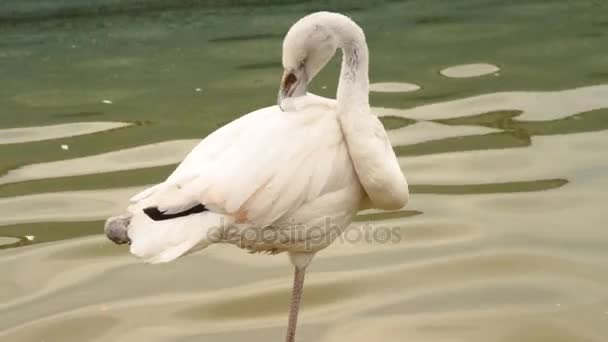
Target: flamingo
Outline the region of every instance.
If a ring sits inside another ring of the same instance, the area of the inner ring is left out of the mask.
[[[284,39],[282,62],[284,69],[279,88],[277,105],[255,110],[220,128],[201,141],[166,180],[135,195],[125,213],[108,219],[105,225],[106,236],[117,244],[130,243],[130,253],[150,263],[168,262],[216,243],[229,243],[252,252],[287,253],[294,268],[294,275],[287,327],[286,342],[294,342],[306,270],[316,253],[330,245],[351,222],[357,211],[368,208],[395,210],[405,206],[409,198],[408,184],[401,170],[383,125],[371,112],[369,102],[368,50],[363,30],[349,18],[338,13],[318,12],[303,17],[292,26]],[[338,49],[342,50],[343,58],[336,100],[310,94],[306,90],[309,83],[335,54]]]

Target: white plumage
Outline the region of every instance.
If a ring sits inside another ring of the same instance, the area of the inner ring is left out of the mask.
[[[334,101],[313,95],[293,99],[292,109],[284,112],[277,106],[267,107],[248,114],[212,133],[194,148],[165,182],[145,190],[132,198],[133,203],[129,209],[132,217],[128,232],[132,253],[151,262],[170,261],[198,245],[209,245],[210,229],[229,226],[235,223],[245,224],[248,229],[293,223],[305,225],[330,217],[332,222],[343,224],[350,221],[365,194],[355,173],[342,132]],[[204,204],[210,211],[162,221],[152,221],[141,209],[154,206],[166,214],[181,212],[200,203]],[[276,241],[274,245],[245,246],[250,250],[277,252],[294,249],[303,251],[305,246],[294,246]],[[328,245],[321,243],[313,248],[317,250]]]
[[[127,214],[109,219],[106,223],[106,236],[118,243],[131,242],[131,252],[151,263],[165,262],[217,242],[231,243],[248,250],[273,253],[288,252],[295,271],[287,337],[288,342],[294,341],[297,317],[306,267],[316,252],[328,246],[350,223],[358,210],[364,208],[399,209],[408,202],[408,187],[386,133],[378,118],[371,114],[368,99],[368,53],[364,34],[360,27],[348,18],[336,13],[320,12],[304,17],[292,26],[285,38],[283,46],[283,65],[285,70],[279,92],[278,105],[256,110],[215,131],[194,148],[167,180],[134,196]],[[336,101],[306,93],[306,86],[331,58],[339,48],[344,54]]]

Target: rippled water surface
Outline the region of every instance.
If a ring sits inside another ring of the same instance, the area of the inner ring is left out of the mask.
[[[149,266],[132,259],[125,247],[112,245],[102,234],[103,218],[120,212],[129,197],[145,186],[162,180],[198,139],[240,115],[275,102],[280,66],[281,38],[294,20],[313,10],[332,9],[351,15],[366,29],[371,55],[372,106],[384,122],[414,192],[407,210],[391,213],[363,211],[357,220],[395,229],[401,239],[387,243],[337,243],[320,253],[309,270],[299,331],[299,341],[575,342],[608,341],[608,193],[608,5],[604,0],[454,1],[230,1],[7,0],[0,7],[0,341],[282,341],[292,272],[286,256],[250,255],[230,246],[215,246],[167,265]],[[335,61],[314,81],[313,92],[330,97],[335,93],[339,61]]]

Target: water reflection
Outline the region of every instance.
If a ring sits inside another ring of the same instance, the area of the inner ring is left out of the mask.
[[[4,176],[0,177],[0,184],[19,182],[41,179],[73,176],[84,175],[152,167],[175,164],[181,161],[192,148],[197,144],[200,140],[176,140],[135,147],[118,151],[110,152],[91,156],[37,164],[27,165],[10,171]]]
[[[381,82],[375,83],[370,84],[370,91],[373,92],[399,93],[413,92],[418,90],[422,88],[418,85],[412,83],[394,82]]]
[[[40,107],[65,107],[83,105],[88,105],[98,103],[104,99],[111,99],[114,101],[122,100],[144,94],[148,91],[141,89],[97,89],[73,88],[70,89],[35,90],[14,95],[12,99],[17,102],[24,105],[35,108]]]
[[[564,178],[569,180],[583,181],[588,174],[587,165],[599,159],[608,146],[608,133],[599,132],[563,135],[541,136],[533,137],[531,145],[526,148],[516,148],[470,151],[435,154],[400,158],[401,167],[407,172],[409,180],[414,184],[451,185],[502,183],[506,182]],[[599,172],[604,168],[596,168],[594,172]]]
[[[495,65],[484,63],[477,63],[473,64],[469,64],[454,66],[449,67],[441,70],[440,74],[447,77],[456,78],[464,78],[477,77],[486,75],[490,74],[494,74],[498,76],[497,72],[501,69]]]
[[[374,108],[374,112],[379,115],[385,115],[400,116],[405,118],[425,120],[434,120],[461,117],[507,110],[518,110],[523,112],[517,120],[534,121],[553,120],[570,116],[576,114],[604,108],[608,108],[608,85],[597,85],[560,91],[538,92],[530,91],[520,92],[516,91],[487,94],[451,101],[431,104],[406,110],[386,108]]]
[[[502,131],[497,129],[477,126],[449,126],[438,123],[430,122],[419,122],[412,125],[388,131],[391,143],[395,146],[416,144],[429,141],[444,139],[455,137],[463,137],[473,135],[482,135]]]
[[[17,246],[22,240],[22,239],[14,237],[4,236],[0,236],[0,248],[5,248]]]
[[[0,144],[11,144],[37,141],[55,139],[95,133],[128,126],[132,123],[118,122],[77,122],[72,123],[33,127],[25,127],[4,129],[0,129]]]
[[[92,191],[78,191],[55,193],[47,193],[4,198],[0,199],[0,226],[22,223],[43,222],[54,222],[100,220],[123,211],[128,202],[128,198],[144,188],[138,187],[136,188],[116,189]]]

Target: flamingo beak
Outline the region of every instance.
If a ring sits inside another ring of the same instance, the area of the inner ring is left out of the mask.
[[[302,96],[306,94],[307,79],[306,74],[302,68],[294,71],[285,70],[282,77],[281,84],[278,94],[277,101],[277,105],[283,110],[282,102],[286,99],[291,98]]]

